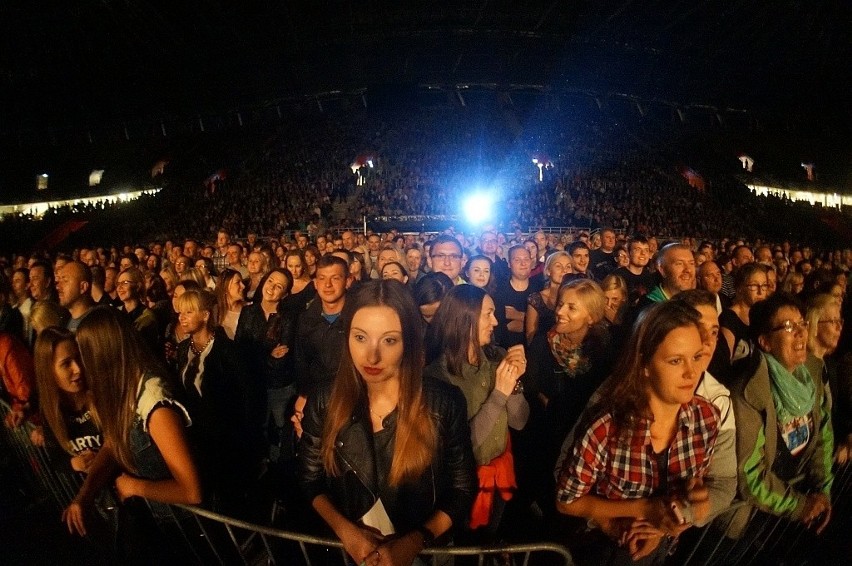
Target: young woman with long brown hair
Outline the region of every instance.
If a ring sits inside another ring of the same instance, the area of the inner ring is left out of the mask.
[[[185,408],[174,399],[163,370],[158,368],[140,338],[124,315],[117,310],[107,307],[96,307],[86,316],[79,326],[76,336],[84,371],[88,380],[94,407],[101,420],[104,442],[89,469],[89,474],[80,491],[62,516],[70,530],[85,534],[84,510],[90,506],[96,493],[112,479],[119,499],[124,502],[137,496],[154,502],[196,504],[201,502],[201,487],[198,473],[183,429],[191,423]],[[161,509],[165,516],[170,516],[168,509]],[[157,514],[155,503],[151,508]]]
[[[301,250],[292,250],[286,253],[283,267],[289,271],[292,277],[292,288],[285,309],[298,313],[304,310],[309,302],[316,296],[316,289],[310,276],[304,254]]]
[[[313,506],[340,539],[354,562],[367,565],[410,565],[422,548],[465,521],[476,489],[476,477],[464,403],[460,391],[443,383],[422,377],[423,341],[417,308],[404,285],[394,280],[364,282],[346,301],[343,313],[348,344],[334,382],[310,394],[302,422],[303,432],[299,451],[301,488]]]
[[[63,328],[53,326],[42,330],[35,343],[34,357],[40,409],[45,422],[62,450],[71,455],[70,466],[76,472],[87,472],[91,463],[103,443],[100,422],[92,404],[77,345],[73,333]]]
[[[708,401],[694,394],[698,381],[706,366],[705,351],[700,330],[700,315],[693,307],[677,301],[665,301],[646,310],[635,325],[617,366],[600,391],[600,401],[587,409],[577,429],[573,449],[565,461],[558,480],[556,506],[564,514],[591,519],[590,525],[610,537],[610,541],[592,548],[588,563],[628,564],[648,556],[648,563],[659,564],[665,558],[668,545],[660,542],[676,537],[695,522],[704,519],[710,511],[709,494],[703,482],[713,455],[718,433],[719,411]]]
[[[512,496],[516,486],[515,471],[508,429],[520,430],[525,427],[529,413],[529,406],[518,383],[526,368],[526,359],[522,345],[514,346],[507,351],[491,343],[497,323],[494,301],[484,290],[472,285],[459,285],[450,290],[442,300],[427,334],[428,353],[425,374],[458,386],[465,396],[472,443],[478,471],[480,488],[469,525],[473,529],[484,527],[483,536],[491,539],[497,530],[506,503]]]
[[[239,271],[227,268],[220,275],[216,290],[217,304],[217,317],[220,325],[230,339],[234,339],[241,312],[245,304],[244,291],[245,286],[241,275]]]

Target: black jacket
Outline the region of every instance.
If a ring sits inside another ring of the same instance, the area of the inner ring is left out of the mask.
[[[296,334],[295,361],[299,391],[307,391],[320,384],[332,381],[339,366],[343,349],[346,345],[346,337],[342,318],[338,317],[332,324],[322,317],[322,302],[316,298],[299,316]]]
[[[201,468],[212,474],[214,482],[237,481],[248,463],[247,459],[260,441],[257,431],[252,432],[249,427],[250,409],[247,397],[245,371],[235,346],[220,327],[216,331],[215,338],[210,352],[205,359],[200,396],[187,392],[183,384],[183,373],[188,364],[189,338],[178,344],[177,356],[178,364],[178,380],[181,385],[182,395],[193,422],[190,432],[192,438],[202,460]]]
[[[431,417],[437,425],[438,446],[431,465],[416,482],[398,487],[395,494],[396,504],[386,509],[398,533],[403,534],[423,525],[437,509],[451,516],[454,528],[466,524],[478,486],[464,397],[457,387],[428,378],[423,379],[423,393]],[[321,439],[331,388],[327,383],[309,398],[302,423],[303,431],[299,453],[299,479],[301,489],[308,505],[319,495],[325,494],[342,514],[352,521],[360,519],[375,503],[379,490],[374,452],[372,427],[365,400],[360,406],[364,408],[352,416],[350,423],[341,430],[336,440],[336,459],[341,475],[332,478],[326,475],[321,458]],[[387,428],[395,426],[396,412],[384,420]],[[393,450],[393,441],[386,449]]]
[[[234,341],[239,348],[247,371],[257,386],[266,389],[275,389],[284,387],[293,383],[295,379],[293,338],[295,323],[291,313],[283,311],[280,304],[277,312],[267,319],[259,301],[242,309],[236,330]],[[279,343],[291,349],[283,358],[274,358],[269,354]]]

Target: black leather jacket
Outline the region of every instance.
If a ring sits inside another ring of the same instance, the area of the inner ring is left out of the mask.
[[[416,482],[397,487],[396,504],[387,510],[397,532],[403,534],[420,526],[437,510],[447,513],[456,527],[466,524],[478,486],[464,397],[457,387],[424,377],[423,392],[431,417],[437,425],[438,446],[431,465]],[[379,489],[374,455],[372,427],[365,402],[339,434],[336,443],[336,454],[340,475],[332,478],[326,475],[321,458],[321,438],[331,387],[326,384],[309,398],[302,423],[303,431],[299,453],[299,483],[308,504],[324,493],[343,515],[354,522],[360,519],[375,503]],[[385,418],[385,428],[395,427],[396,412]]]
[[[293,383],[295,379],[294,353],[291,351],[281,358],[273,358],[270,353],[279,344],[285,345],[293,349],[295,322],[292,313],[283,311],[279,303],[278,311],[267,319],[259,300],[241,311],[234,340],[241,352],[247,372],[252,379],[258,380],[260,385],[266,389],[282,388]]]

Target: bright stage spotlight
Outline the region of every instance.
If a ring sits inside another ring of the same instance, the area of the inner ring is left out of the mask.
[[[480,224],[491,218],[492,214],[492,198],[485,194],[481,193],[477,193],[470,196],[464,201],[463,208],[466,218],[468,222],[475,225]]]

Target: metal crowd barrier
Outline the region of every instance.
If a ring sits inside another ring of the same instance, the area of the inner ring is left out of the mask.
[[[166,525],[172,544],[185,544],[182,554],[193,557],[198,564],[303,564],[307,566],[349,563],[340,541],[271,527],[223,515],[200,507],[172,505],[172,525]],[[818,557],[826,544],[800,523],[755,511],[742,501],[736,503],[707,527],[690,529],[682,535],[675,550],[666,561],[667,566],[699,564],[705,565],[779,563],[792,557]],[[70,470],[63,452],[33,445],[29,435],[32,425],[11,429],[0,423],[0,451],[6,464],[16,468],[16,477],[25,482],[29,497],[46,499],[59,510],[64,509],[74,497],[82,482],[82,476]],[[424,562],[437,566],[453,564],[455,557],[468,556],[478,564],[510,564],[517,566],[561,564],[567,566],[574,565],[573,542],[583,542],[579,539],[562,541],[565,545],[547,541],[482,547],[451,547],[426,549],[421,556]],[[828,532],[834,527],[836,540],[843,540],[852,514],[852,465],[837,469],[832,493],[833,517]],[[107,536],[115,531],[117,514],[110,509],[99,509],[101,517],[108,523]],[[0,422],[4,420],[10,408],[0,400]],[[113,540],[94,540],[90,537],[89,544],[111,545]]]
[[[268,564],[291,564],[300,563],[309,566],[316,564],[339,564],[343,566],[351,563],[344,551],[342,543],[338,540],[267,527],[229,517],[199,507],[182,505],[176,507],[191,512],[202,535],[195,537],[195,544],[202,547],[196,550],[195,555],[214,555],[224,564],[229,562],[226,557],[238,556],[242,564],[258,563],[262,561]],[[488,557],[498,557],[501,563],[509,563],[517,566],[540,563],[539,559],[550,553],[548,564],[561,564],[565,566],[573,566],[574,562],[568,550],[560,544],[545,542],[527,544],[510,544],[499,546],[438,547],[425,549],[420,556],[422,560],[436,566],[452,564],[455,556],[475,556],[479,566],[483,565]],[[210,527],[221,527],[227,536],[210,536],[214,530]],[[276,540],[288,543],[283,546],[274,544]]]

